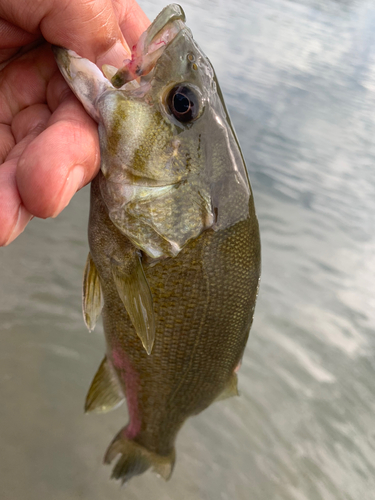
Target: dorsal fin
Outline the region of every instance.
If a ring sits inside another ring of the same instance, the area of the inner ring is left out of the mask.
[[[82,304],[84,321],[89,331],[92,331],[95,327],[97,320],[100,315],[102,308],[102,296],[99,275],[90,253],[89,252],[87,259],[84,272]]]
[[[129,315],[137,334],[141,341],[147,353],[150,354],[153,346],[155,335],[155,324],[152,295],[139,256],[135,255],[135,262],[130,273],[124,272],[119,265],[112,261],[112,272],[119,295]]]
[[[105,357],[95,375],[87,395],[85,403],[85,412],[105,413],[118,407],[125,399],[119,383],[113,369],[109,363],[107,357]]]

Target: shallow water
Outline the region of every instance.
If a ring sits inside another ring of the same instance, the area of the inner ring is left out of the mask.
[[[370,500],[375,497],[375,239],[373,229],[375,225],[375,4],[368,0],[332,0],[192,1],[183,2],[189,26],[216,69],[249,169],[262,233],[263,257],[262,284],[252,332],[240,373],[241,397],[218,403],[185,424],[177,441],[177,465],[169,484],[149,473],[134,479],[124,490],[109,479],[110,469],[101,464],[106,446],[126,420],[126,408],[107,415],[83,415],[83,401],[91,379],[102,358],[104,343],[101,327],[89,335],[81,318],[81,275],[87,253],[86,232],[89,192],[84,189],[55,221],[33,221],[17,241],[0,252],[0,396],[0,497],[9,500],[102,500],[106,499],[253,500]],[[159,0],[140,2],[151,20],[165,4]]]

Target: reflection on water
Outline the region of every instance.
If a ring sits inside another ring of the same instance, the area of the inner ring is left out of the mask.
[[[183,4],[194,35],[214,64],[245,154],[253,186],[262,233],[263,253],[262,286],[253,329],[240,374],[241,397],[216,404],[186,424],[177,440],[178,462],[172,479],[168,484],[149,473],[132,481],[125,491],[107,479],[111,470],[101,465],[103,451],[126,417],[124,408],[106,416],[83,416],[82,407],[87,388],[102,356],[104,341],[100,327],[90,335],[84,328],[80,309],[80,282],[86,255],[87,190],[81,193],[56,221],[34,221],[20,239],[0,253],[2,283],[0,293],[1,343],[0,362],[1,498],[12,500],[138,499],[153,498],[266,500],[370,499],[375,487],[375,437],[373,418],[375,411],[375,243],[373,229],[375,225],[375,30],[375,7],[372,1],[301,0],[205,1],[191,0]],[[161,1],[140,2],[152,19],[164,5]]]

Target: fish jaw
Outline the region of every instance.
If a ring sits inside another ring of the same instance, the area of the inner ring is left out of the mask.
[[[102,72],[93,62],[80,56],[75,51],[56,46],[52,47],[59,68],[65,79],[88,113],[99,123],[100,117],[97,107],[97,100],[105,91],[121,87],[132,81],[127,90],[132,90],[138,88],[140,84],[135,80],[140,76],[148,74],[153,68],[166,47],[182,29],[188,30],[185,25],[185,15],[181,7],[174,3],[164,8],[155,20],[141,36],[138,42],[133,48],[131,58],[125,61],[123,67],[119,69],[109,65],[103,65]]]
[[[184,29],[187,29],[185,25],[185,15],[183,10],[178,4],[172,4],[165,7],[150,26],[141,36],[137,43],[133,48],[131,58],[126,61],[123,67],[118,70],[117,73],[112,76],[111,81],[116,88],[120,88],[125,84],[143,75],[147,75],[154,67],[156,62],[168,44],[170,44],[179,32]]]
[[[64,77],[71,89],[82,104],[87,112],[93,119],[99,123],[100,119],[99,113],[97,109],[97,99],[106,91],[114,88],[110,81],[107,79],[95,64],[89,60],[79,56],[76,52],[60,47],[54,46],[53,51],[59,68]]]

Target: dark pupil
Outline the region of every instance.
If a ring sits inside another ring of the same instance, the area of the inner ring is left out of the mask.
[[[199,115],[199,101],[197,96],[192,89],[184,85],[177,85],[169,91],[167,99],[167,103],[170,113],[181,123],[187,123],[192,121]]]
[[[180,93],[176,93],[174,96],[173,101],[174,109],[175,109],[177,113],[181,113],[181,114],[185,113],[189,110],[190,106],[190,102],[188,98],[184,95]]]

